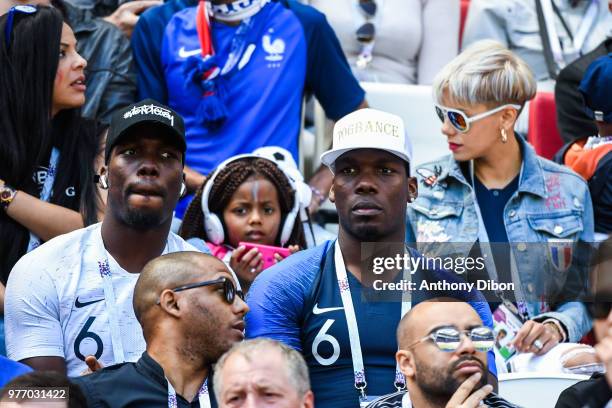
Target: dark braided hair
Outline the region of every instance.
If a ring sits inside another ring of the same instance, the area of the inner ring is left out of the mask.
[[[280,235],[282,231],[282,226],[287,216],[293,207],[295,198],[295,191],[291,186],[287,177],[277,165],[269,160],[261,158],[242,158],[230,163],[219,172],[210,191],[208,203],[210,211],[218,216],[225,228],[223,217],[223,212],[237,189],[252,176],[260,176],[270,181],[276,188],[278,195],[281,212],[281,219],[278,234],[275,241],[275,245],[280,246]],[[197,190],[184,215],[179,235],[186,240],[194,237],[209,241],[204,228],[204,216],[201,207],[202,194],[206,183],[210,182],[210,174],[208,180]],[[290,237],[286,245],[299,245],[301,249],[306,247],[306,243],[303,229],[298,213]],[[227,231],[224,231],[227,238]]]

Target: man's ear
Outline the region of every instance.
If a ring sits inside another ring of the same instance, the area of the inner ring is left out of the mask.
[[[99,187],[104,190],[107,190],[109,187],[108,181],[107,168],[106,166],[102,166],[101,168],[100,166],[99,174],[95,176],[95,180],[94,181],[98,183]]]
[[[314,395],[313,393],[310,389],[309,392],[308,390],[302,399],[302,401],[301,408],[313,408],[315,407],[314,400]]]
[[[418,195],[418,182],[416,178],[417,177],[409,177],[408,180],[408,202],[411,203],[415,201],[417,199]]]
[[[335,195],[334,186],[332,183],[332,187],[331,185],[328,196],[330,202],[335,203]]]
[[[396,360],[401,372],[403,373],[406,378],[413,378],[416,374],[416,367],[414,359],[414,356],[412,352],[407,350],[401,350],[401,349],[396,352]]]
[[[162,309],[163,310],[171,315],[176,316],[174,317],[179,317],[181,312],[178,300],[176,293],[169,289],[166,289],[161,292],[159,299],[159,304]]]

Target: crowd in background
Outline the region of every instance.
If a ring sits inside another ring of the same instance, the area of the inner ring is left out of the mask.
[[[37,397],[15,395],[16,389],[50,387],[69,390],[66,406],[333,407],[512,407],[522,405],[500,392],[499,375],[510,372],[551,372],[589,375],[560,395],[556,407],[604,407],[612,402],[612,247],[612,0],[183,0],[0,0],[0,390],[0,403],[22,404]],[[446,139],[449,148],[445,156],[415,157],[402,118],[378,109],[363,89],[371,82],[429,87],[442,130],[426,137]],[[485,259],[482,270],[467,275],[450,267],[389,268],[386,284],[404,282],[432,288],[379,300],[372,287],[367,242],[381,245],[371,253]],[[300,169],[307,103],[315,98],[334,125],[332,143],[307,181]],[[528,133],[533,123],[545,120],[528,107],[544,94],[554,96],[554,124],[537,137],[563,146],[554,157],[543,158]],[[469,284],[484,281],[514,283],[513,289],[473,289]],[[333,225],[325,225],[322,208],[333,208]],[[469,288],[465,290],[442,288],[443,282]]]

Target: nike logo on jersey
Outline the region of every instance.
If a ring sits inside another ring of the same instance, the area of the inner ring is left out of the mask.
[[[313,314],[317,315],[320,314],[343,309],[343,307],[338,307],[320,308],[318,307],[318,303],[316,303],[312,311],[314,313]]]
[[[80,302],[79,301],[78,296],[75,301],[75,307],[77,308],[81,308],[104,300],[104,298],[93,300],[92,301]]]
[[[188,58],[192,56],[199,55],[201,54],[201,49],[199,49],[191,50],[187,51],[184,46],[180,48],[178,53],[180,58]]]

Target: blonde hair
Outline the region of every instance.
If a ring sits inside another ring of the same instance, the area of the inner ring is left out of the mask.
[[[535,96],[537,86],[532,72],[528,65],[520,58],[498,42],[491,40],[484,40],[475,43],[462,52],[443,68],[434,79],[433,87],[434,99],[440,104],[445,94],[453,102],[464,105],[471,105],[482,104],[492,107],[510,103],[522,105]]]
[[[237,354],[250,362],[257,359],[265,358],[265,355],[271,351],[275,350],[279,352],[286,366],[288,377],[299,397],[303,397],[311,388],[310,384],[308,368],[304,359],[299,352],[277,341],[267,338],[258,338],[235,343],[218,361],[214,369],[213,385],[217,401],[220,402],[221,395],[223,387],[222,380],[222,374],[226,362],[232,355]]]

